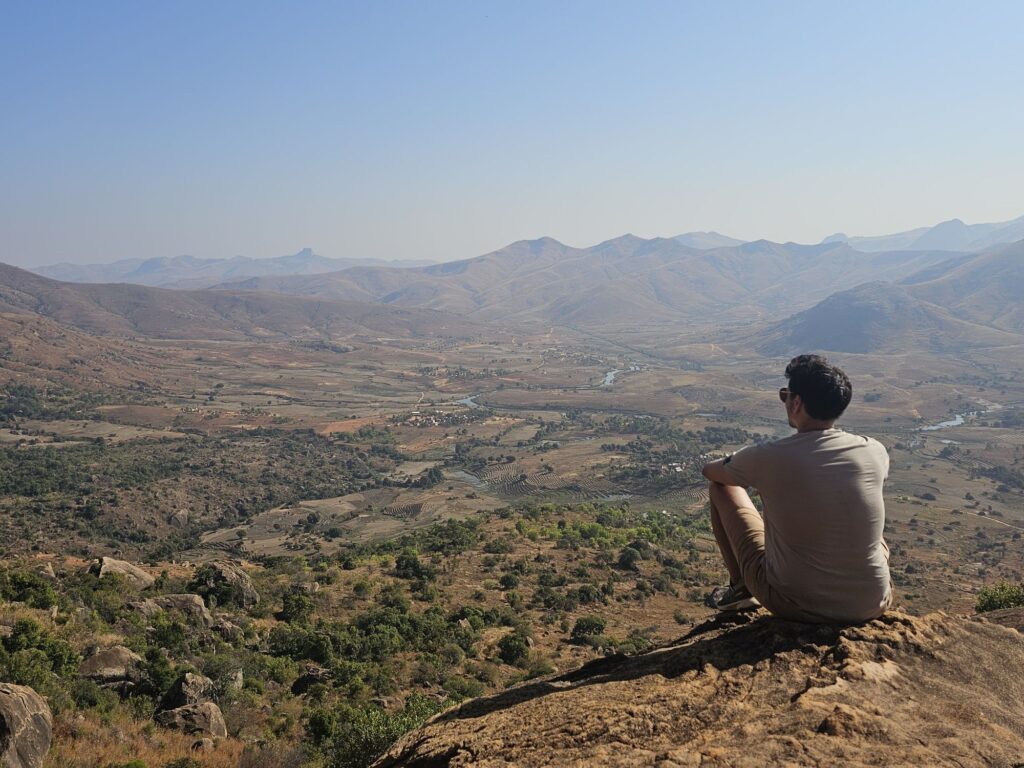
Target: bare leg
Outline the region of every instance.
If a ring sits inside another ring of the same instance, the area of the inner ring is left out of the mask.
[[[729,575],[731,584],[743,584],[744,578],[738,560],[721,521],[721,510],[730,510],[742,507],[752,508],[753,504],[745,490],[735,486],[726,486],[719,483],[711,482],[710,490],[711,526],[717,543]]]

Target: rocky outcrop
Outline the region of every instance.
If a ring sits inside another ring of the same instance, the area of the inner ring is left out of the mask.
[[[210,701],[215,695],[215,685],[211,679],[202,675],[186,672],[179,677],[167,692],[161,702],[160,709],[169,710],[189,705]]]
[[[260,597],[249,576],[239,564],[226,561],[219,561],[202,565],[196,572],[191,587],[202,594],[215,596],[219,605],[236,605],[244,609],[248,609],[258,604]]]
[[[5,768],[42,768],[52,737],[52,715],[44,699],[31,688],[0,682],[0,764]]]
[[[320,684],[326,684],[331,680],[331,675],[329,670],[318,665],[308,664],[300,675],[296,679],[291,687],[291,692],[295,695],[302,695],[308,692],[311,687]]]
[[[240,627],[224,617],[219,617],[214,623],[213,628],[227,643],[239,643],[244,637],[244,630]]]
[[[159,724],[165,727],[176,729],[188,734],[203,736],[223,737],[227,736],[227,728],[220,708],[212,702],[207,701],[196,704],[191,704],[157,713],[154,719]]]
[[[139,679],[140,669],[143,662],[143,658],[124,646],[114,646],[97,651],[83,660],[79,667],[79,675],[102,685],[117,686],[136,683]]]
[[[764,614],[721,616],[698,626],[672,645],[634,657],[606,657],[560,677],[529,683],[449,710],[397,742],[377,766],[445,766],[576,765],[645,766],[892,765],[967,766],[1018,764],[1024,754],[1024,722],[1019,705],[1024,698],[1024,643],[1019,632],[991,622],[933,614],[917,619],[897,612],[857,627],[813,626],[771,618]]]
[[[193,621],[207,628],[213,627],[213,619],[202,598],[194,593],[163,595],[148,599],[136,604],[136,609],[147,618],[152,618],[159,611],[178,611]]]
[[[124,577],[130,584],[138,589],[144,589],[152,585],[155,580],[150,574],[132,563],[108,557],[101,557],[94,562],[90,568],[90,572],[101,578],[111,574],[118,574]]]
[[[226,725],[220,708],[210,700],[215,696],[215,685],[211,679],[199,674],[186,672],[179,677],[161,700],[160,709],[154,719],[158,724],[194,735],[222,737],[227,735]]]

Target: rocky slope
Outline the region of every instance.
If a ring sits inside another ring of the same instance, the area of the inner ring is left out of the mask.
[[[643,655],[602,659],[560,677],[531,683],[451,709],[400,740],[376,765],[381,766],[617,765],[622,766],[907,765],[958,766],[1019,764],[1024,748],[1024,722],[1019,718],[1024,682],[1014,671],[1024,667],[1024,644],[1018,631],[994,623],[931,613],[921,619],[895,612],[859,628],[818,627],[776,620],[762,613],[715,620],[699,625],[674,644]],[[1019,609],[997,618],[1004,623],[1020,625]]]

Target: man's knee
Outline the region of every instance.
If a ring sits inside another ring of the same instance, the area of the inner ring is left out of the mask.
[[[715,508],[720,512],[727,510],[733,510],[741,508],[752,508],[753,504],[745,489],[735,486],[728,486],[712,481],[709,487],[710,500]]]

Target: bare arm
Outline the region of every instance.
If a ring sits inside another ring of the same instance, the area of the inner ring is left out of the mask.
[[[724,485],[737,486],[741,486],[742,483],[737,482],[725,467],[725,465],[732,457],[726,457],[705,464],[702,470],[703,476],[710,481]]]

